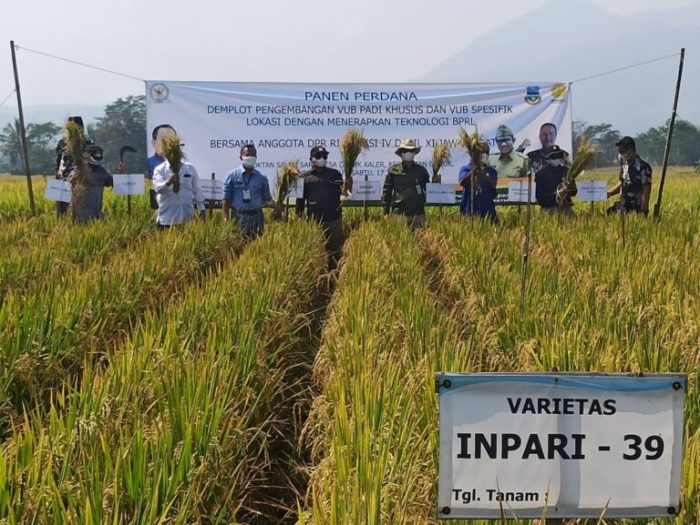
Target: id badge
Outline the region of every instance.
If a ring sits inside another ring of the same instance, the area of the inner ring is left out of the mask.
[[[251,193],[249,189],[244,189],[243,192],[243,199],[242,199],[244,203],[247,203],[251,201]]]
[[[423,190],[421,185],[419,184],[417,184],[416,187],[416,191],[419,196],[423,194]]]

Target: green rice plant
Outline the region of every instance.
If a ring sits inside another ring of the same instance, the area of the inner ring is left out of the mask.
[[[105,264],[99,259],[84,268],[70,268],[58,278],[44,283],[39,294],[25,296],[21,292],[9,291],[0,311],[0,380],[5,404],[11,401],[15,414],[21,414],[23,405],[45,400],[47,394],[65,382],[70,385],[71,377],[80,371],[86,358],[94,359],[107,353],[114,343],[123,337],[142,312],[172,296],[182,284],[197,278],[201,271],[227,258],[241,246],[240,240],[223,223],[198,221],[164,232],[156,239],[147,237],[131,249],[115,255]]]
[[[228,262],[201,282],[185,289],[161,311],[152,310],[102,364],[86,363],[79,389],[58,392],[46,417],[37,412],[27,413],[22,428],[16,428],[0,453],[0,517],[12,525],[32,518],[52,522],[58,515],[65,522],[157,523],[233,523],[246,516],[262,518],[256,499],[267,483],[271,467],[271,437],[284,414],[277,413],[287,388],[283,380],[285,368],[293,365],[285,359],[288,348],[310,322],[305,312],[310,306],[325,267],[323,234],[316,225],[296,220],[287,227],[273,223],[262,237],[249,244],[239,259]]]

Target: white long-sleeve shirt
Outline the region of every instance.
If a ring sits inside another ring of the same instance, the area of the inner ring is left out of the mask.
[[[196,205],[197,209],[204,210],[204,200],[199,185],[199,179],[196,169],[190,164],[183,161],[180,170],[180,191],[175,193],[172,186],[166,184],[173,173],[167,160],[155,168],[152,181],[159,205],[157,215],[157,223],[167,226],[184,223],[194,215]]]

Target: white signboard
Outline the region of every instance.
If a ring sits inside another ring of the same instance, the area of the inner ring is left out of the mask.
[[[205,200],[223,200],[224,196],[223,181],[216,179],[199,179],[199,186]]]
[[[426,202],[432,204],[456,204],[455,187],[453,184],[447,184],[427,183]]]
[[[578,200],[582,202],[598,202],[607,200],[607,185],[606,181],[581,181],[577,183],[578,195]]]
[[[307,169],[310,149],[321,144],[329,151],[328,166],[343,171],[339,147],[340,138],[350,127],[361,128],[371,148],[359,157],[353,173],[355,179],[383,180],[390,164],[399,160],[395,153],[401,139],[413,139],[422,149],[415,160],[428,168],[434,147],[446,143],[452,149],[452,162],[441,169],[443,183],[456,183],[460,167],[469,163],[468,154],[457,144],[460,126],[471,132],[476,128],[491,144],[494,151],[496,130],[500,124],[508,125],[519,141],[530,139],[532,151],[540,148],[539,131],[542,124],[550,122],[558,126],[557,144],[571,152],[571,91],[568,84],[549,82],[526,84],[503,83],[416,84],[261,83],[163,81],[147,81],[146,92],[148,137],[155,126],[170,124],[184,140],[186,157],[200,173],[216,173],[221,178],[235,166],[241,147],[251,142],[257,149],[258,169],[267,176],[273,189],[277,169],[282,162],[301,158],[303,169]],[[154,154],[150,138],[147,144],[149,155]]]
[[[71,184],[69,182],[55,179],[48,179],[44,195],[47,200],[69,203],[71,202],[72,190]]]
[[[536,203],[536,194],[535,189],[536,185],[534,181],[529,185],[528,181],[508,181],[508,202],[513,202],[528,203],[528,186],[531,188],[530,199],[532,203]]]
[[[113,175],[114,189],[114,193],[117,195],[141,195],[145,193],[144,180],[144,174],[118,174]]]
[[[383,181],[372,180],[368,181],[360,180],[353,180],[352,197],[351,201],[380,201],[382,196]]]
[[[667,374],[638,377],[621,375],[565,374],[437,374],[437,385],[440,396],[440,448],[438,518],[500,518],[502,510],[508,518],[598,518],[605,512],[605,518],[667,516],[679,513],[683,433],[683,408],[686,385],[686,375]]]

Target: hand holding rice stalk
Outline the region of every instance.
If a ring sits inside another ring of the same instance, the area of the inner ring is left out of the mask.
[[[446,143],[438,144],[433,150],[432,161],[432,170],[433,172],[432,183],[441,183],[441,176],[439,173],[440,168],[449,163],[451,159],[451,155],[449,147]]]
[[[68,121],[65,126],[64,137],[65,144],[64,149],[64,154],[71,157],[73,161],[73,167],[70,178],[75,196],[79,198],[80,194],[85,191],[90,172],[85,151],[85,141],[83,129],[73,121]]]
[[[180,190],[180,183],[179,172],[182,166],[182,161],[184,158],[184,154],[182,150],[181,138],[176,134],[172,134],[162,138],[163,155],[169,163],[174,179],[173,186],[173,191],[177,194]]]
[[[277,201],[273,211],[272,215],[275,220],[280,220],[282,215],[282,211],[285,199],[286,199],[290,189],[294,187],[301,174],[298,159],[290,162],[285,162],[281,164],[278,170],[278,177],[276,182],[277,196]]]
[[[354,128],[350,128],[341,139],[340,144],[341,155],[344,165],[344,170],[345,180],[343,190],[343,196],[351,196],[353,182],[352,173],[358,157],[361,152],[369,150],[369,144],[363,133],[363,129]]]
[[[458,132],[458,139],[459,143],[468,153],[470,157],[472,183],[475,176],[481,182],[485,174],[485,168],[483,156],[486,151],[485,144],[483,140],[480,136],[476,127],[473,133],[468,133],[461,125]],[[481,184],[477,185],[470,183],[473,202],[473,195],[479,193]]]
[[[562,183],[558,187],[556,193],[556,201],[559,206],[567,206],[571,204],[569,196],[569,192],[574,184],[577,177],[583,173],[584,169],[589,166],[599,152],[588,137],[583,137],[578,147],[573,160]]]

